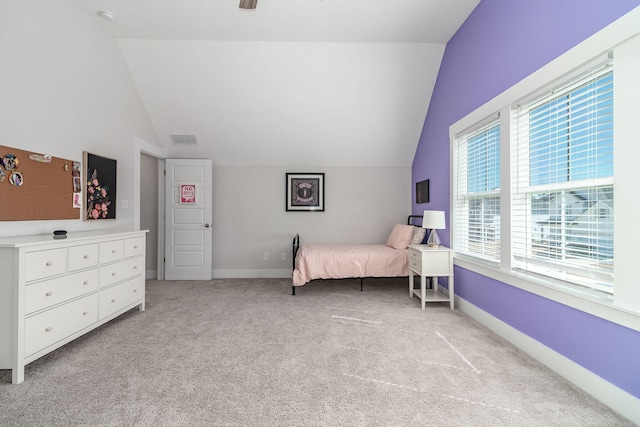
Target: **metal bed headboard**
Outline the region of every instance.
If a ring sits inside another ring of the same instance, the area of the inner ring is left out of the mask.
[[[423,215],[409,215],[407,220],[407,224],[410,225],[418,225],[416,224],[412,224],[412,219],[415,218],[420,218],[420,224],[421,226],[422,222]]]

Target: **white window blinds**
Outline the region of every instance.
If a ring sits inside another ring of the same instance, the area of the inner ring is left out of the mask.
[[[455,247],[457,252],[490,261],[499,261],[500,243],[500,128],[498,119],[493,118],[489,123],[474,130],[464,133],[458,137],[455,152],[456,172],[454,188],[454,207]]]
[[[612,292],[613,274],[613,72],[611,61],[592,69],[537,98],[518,106],[515,112],[513,125],[515,134],[511,141],[511,180],[512,184],[511,205],[513,268],[550,277],[562,282],[576,283],[607,292]]]

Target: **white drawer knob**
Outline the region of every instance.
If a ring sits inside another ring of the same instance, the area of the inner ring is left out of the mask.
[[[139,247],[136,245],[134,245],[134,249],[137,249]]]
[[[52,331],[52,327],[47,327],[46,329],[45,327],[45,332],[50,332]]]
[[[47,263],[46,261],[46,266],[52,266],[53,264],[53,262],[52,261],[48,261]]]
[[[89,257],[89,255],[84,255],[83,257],[84,259],[88,259]]]
[[[116,250],[114,249],[110,252],[115,254],[116,252]]]
[[[88,315],[88,311],[83,311],[82,315],[84,316]]]
[[[133,289],[133,292],[136,293],[137,293],[137,289]]]
[[[138,268],[138,267],[136,264],[133,268],[134,270]]]
[[[51,291],[47,291],[49,292],[46,292],[45,296],[48,297],[52,296],[52,292]]]
[[[114,299],[111,300],[112,303],[115,303],[116,301],[115,297]]]
[[[89,281],[85,281],[84,280],[83,285],[85,285],[85,286],[89,284]]]
[[[118,274],[116,272],[111,272],[113,273],[110,275],[115,276]]]

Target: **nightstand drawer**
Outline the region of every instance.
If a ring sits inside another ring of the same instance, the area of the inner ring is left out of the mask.
[[[451,255],[450,251],[434,251],[425,253],[422,264],[421,273],[427,276],[448,276],[452,274]]]
[[[422,252],[412,248],[408,248],[408,257],[409,267],[420,275],[422,268]]]
[[[408,251],[409,263],[409,267],[418,274],[430,277],[435,277],[448,276],[452,274],[452,253],[450,249],[442,247],[436,248],[431,248],[425,245],[420,245],[409,247]]]

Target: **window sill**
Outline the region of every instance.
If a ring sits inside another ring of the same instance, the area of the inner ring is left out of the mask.
[[[545,298],[634,330],[640,332],[640,311],[614,304],[612,300],[601,296],[585,294],[568,288],[562,288],[531,277],[513,272],[503,272],[496,267],[461,256],[454,256],[454,264],[457,266]]]

